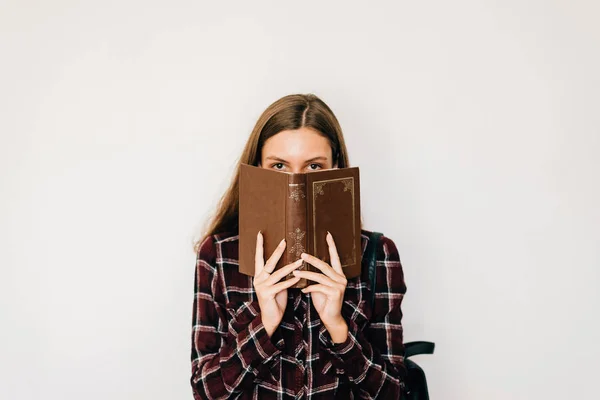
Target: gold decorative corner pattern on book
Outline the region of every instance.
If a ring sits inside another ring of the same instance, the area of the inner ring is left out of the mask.
[[[349,191],[353,194],[354,183],[352,178],[348,178],[341,181],[344,185],[344,192]]]
[[[325,195],[324,194],[323,187],[324,187],[326,182],[314,182],[313,185],[313,189],[315,194]]]
[[[354,182],[353,178],[342,178],[344,179],[340,179],[332,180],[334,181],[338,181],[342,183],[343,183],[344,187],[343,191],[345,192],[350,191],[351,194],[353,194]],[[315,194],[323,195],[325,194],[324,190],[323,190],[326,184],[327,183],[332,181],[324,181],[323,181],[321,182],[315,182],[313,187],[314,189]]]

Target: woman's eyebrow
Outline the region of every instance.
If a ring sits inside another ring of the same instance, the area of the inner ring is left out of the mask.
[[[318,156],[307,160],[304,162],[309,162],[317,160],[327,160],[327,157],[322,156]],[[268,156],[264,159],[270,159],[282,162],[287,162],[287,161],[281,158],[274,156]]]

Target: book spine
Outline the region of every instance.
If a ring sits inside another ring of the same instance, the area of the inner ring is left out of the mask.
[[[308,238],[307,225],[307,199],[306,174],[290,174],[288,180],[288,188],[286,202],[286,216],[285,220],[286,228],[286,250],[284,260],[284,266],[299,259],[301,254],[307,251]],[[292,287],[295,288],[302,288],[307,286],[307,280],[303,278]],[[289,274],[286,279],[293,278],[294,274]],[[298,269],[307,269],[304,261],[303,266]]]

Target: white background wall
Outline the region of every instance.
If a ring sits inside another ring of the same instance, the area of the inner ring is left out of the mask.
[[[344,2],[261,2],[133,1],[53,1],[2,1],[0,11],[0,307],[0,399],[191,399],[189,383],[194,260],[192,244],[203,221],[227,186],[236,161],[257,117],[269,103],[288,93],[314,92],[331,106],[343,125],[352,164],[361,167],[365,228],[383,231],[398,244],[408,287],[404,310],[405,340],[435,340],[436,355],[416,358],[426,369],[433,399],[597,399],[600,212],[600,6],[594,1],[520,1]]]

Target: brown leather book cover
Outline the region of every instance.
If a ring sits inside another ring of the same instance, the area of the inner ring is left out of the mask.
[[[258,230],[262,231],[263,237],[264,258],[266,262],[282,239],[286,238],[286,249],[276,265],[276,270],[300,258],[302,251],[313,255],[331,265],[326,236],[328,230],[333,236],[344,272],[348,279],[360,275],[361,265],[360,188],[358,167],[341,168],[302,173],[291,173],[258,167],[242,163],[240,173],[239,202],[239,272],[253,276],[255,268],[254,258]],[[292,288],[302,288],[317,282],[302,279]],[[322,273],[316,267],[304,262],[302,269]],[[290,273],[285,279],[293,277]]]

